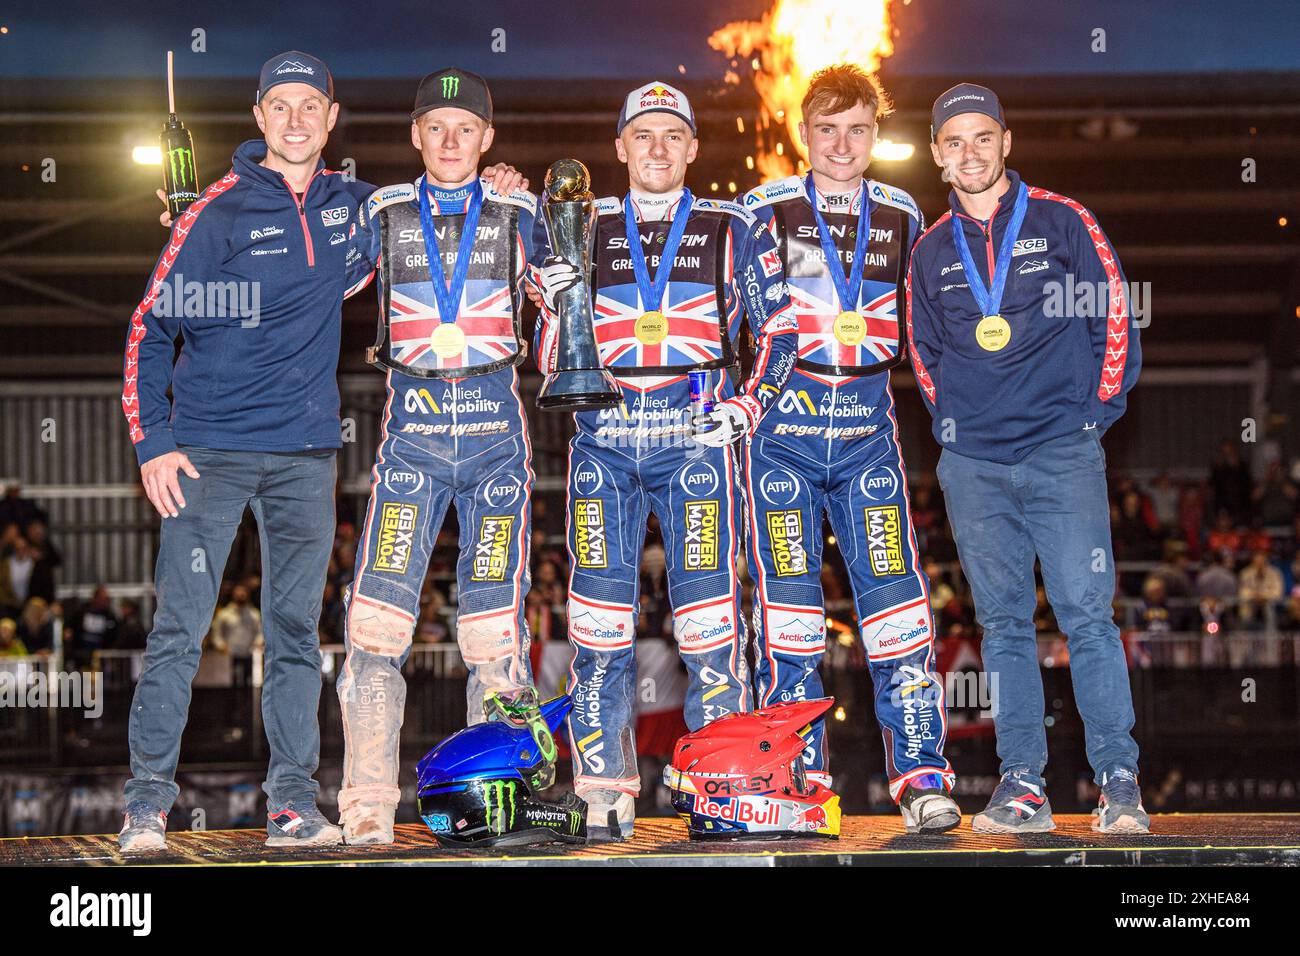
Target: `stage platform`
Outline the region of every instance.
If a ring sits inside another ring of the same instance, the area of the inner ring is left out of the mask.
[[[906,835],[897,816],[847,817],[839,840],[804,839],[755,842],[704,843],[688,841],[684,823],[674,818],[639,819],[634,838],[624,843],[587,847],[539,846],[496,851],[443,850],[421,823],[398,826],[396,843],[390,847],[327,848],[293,853],[264,847],[265,832],[254,830],[169,833],[167,851],[125,859],[118,853],[115,835],[0,839],[0,866],[113,866],[122,864],[187,866],[294,865],[497,866],[501,865],[742,866],[934,866],[1027,866],[1276,865],[1300,866],[1300,814],[1171,814],[1152,817],[1152,834],[1103,836],[1090,830],[1090,815],[1056,815],[1057,831],[1020,837],[976,834],[965,817],[960,828],[940,836]]]

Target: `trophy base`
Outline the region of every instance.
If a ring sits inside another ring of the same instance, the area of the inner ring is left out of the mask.
[[[574,410],[588,408],[603,408],[618,405],[622,400],[622,391],[612,374],[605,369],[570,369],[549,373],[537,395],[536,403],[539,408],[549,409]]]

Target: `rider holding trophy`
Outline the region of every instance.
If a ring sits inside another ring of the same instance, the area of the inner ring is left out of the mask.
[[[751,434],[793,370],[796,338],[778,250],[769,232],[736,203],[694,197],[683,182],[698,149],[694,113],[682,92],[657,81],[629,93],[617,126],[616,154],[628,167],[630,189],[626,197],[596,200],[589,263],[549,257],[541,270],[544,305],[538,335],[540,367],[550,373],[569,346],[560,340],[557,305],[581,283],[590,282],[599,363],[618,380],[613,407],[591,408],[603,400],[575,400],[577,432],[571,443],[568,481],[569,637],[576,651],[570,674],[574,708],[568,722],[575,763],[575,790],[589,803],[588,839],[618,839],[631,835],[640,783],[633,736],[634,696],[654,691],[636,682],[634,647],[640,559],[648,512],[657,515],[664,539],[675,637],[689,673],[685,721],[693,730],[724,714],[748,710],[751,702],[736,562],[743,535],[742,490],[732,443]],[[755,363],[749,378],[739,383],[738,345],[743,309],[755,339]],[[563,391],[546,385],[540,402]]]

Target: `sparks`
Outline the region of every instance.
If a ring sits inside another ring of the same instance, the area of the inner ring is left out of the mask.
[[[753,71],[753,81],[762,101],[756,132],[758,140],[757,167],[765,181],[791,175],[796,167],[795,157],[781,147],[784,134],[800,156],[806,156],[798,136],[801,99],[811,76],[818,70],[837,63],[853,63],[870,73],[878,70],[882,60],[894,54],[888,0],[859,0],[850,6],[839,0],[777,0],[776,6],[759,21],[737,21],[720,28],[709,37],[709,45],[733,60],[748,59]]]

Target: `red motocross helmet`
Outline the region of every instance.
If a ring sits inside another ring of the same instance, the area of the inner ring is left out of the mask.
[[[807,782],[801,755],[808,744],[798,732],[833,705],[833,698],[777,704],[751,713],[732,713],[678,739],[670,765],[664,770],[664,782],[671,792],[674,809],[687,821],[691,839],[777,838],[819,835],[838,838],[841,815],[838,796],[827,787]]]

